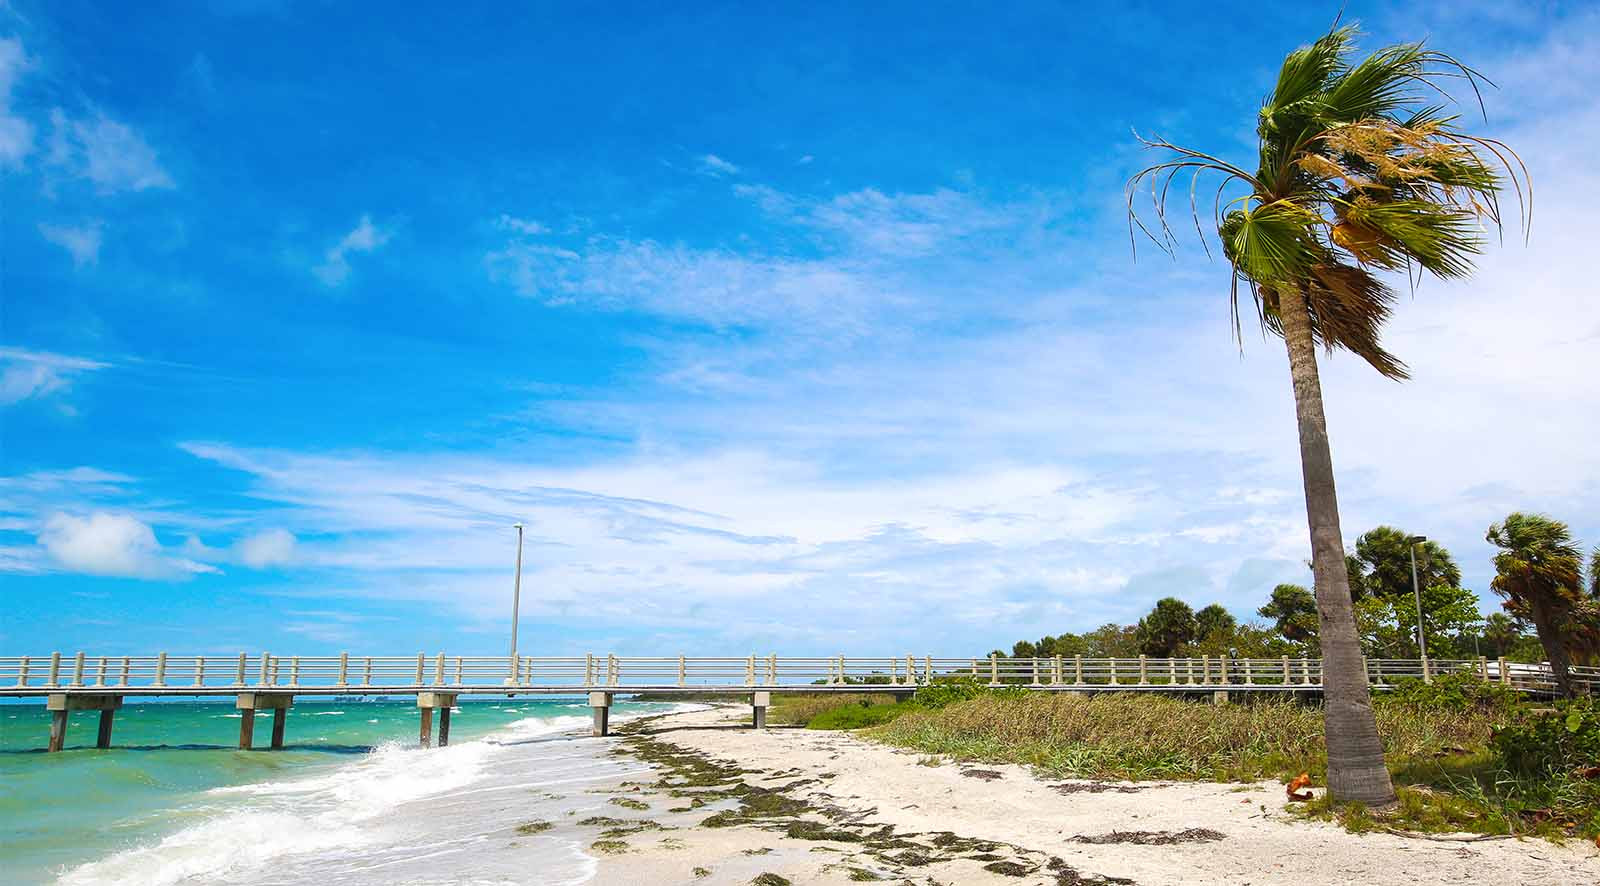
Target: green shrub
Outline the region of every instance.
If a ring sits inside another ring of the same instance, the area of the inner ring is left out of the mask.
[[[1492,738],[1492,747],[1509,769],[1520,774],[1531,775],[1565,772],[1578,768],[1600,764],[1600,706],[1591,697],[1559,702],[1553,711],[1531,714],[1497,730]]]
[[[842,693],[829,693],[799,694],[779,694],[774,697],[770,715],[774,723],[805,725],[821,713],[835,708],[870,705],[894,705],[897,701],[896,696],[888,694]]]
[[[1433,711],[1504,713],[1516,708],[1521,703],[1517,693],[1505,686],[1486,681],[1470,673],[1450,673],[1436,676],[1430,684],[1418,678],[1402,678],[1394,682],[1392,691],[1374,694],[1374,700],[1381,704],[1406,706]]]
[[[991,691],[987,686],[972,678],[963,677],[939,682],[918,689],[913,698],[916,704],[927,709],[941,709],[953,703],[970,699]]]
[[[806,728],[823,730],[854,729],[882,725],[890,722],[912,708],[912,704],[874,705],[857,705],[837,707],[824,711],[810,719],[806,724]]]

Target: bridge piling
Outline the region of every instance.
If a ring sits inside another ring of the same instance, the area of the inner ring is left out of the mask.
[[[591,692],[588,694],[593,718],[592,735],[596,737],[603,737],[608,735],[609,727],[609,709],[611,705],[613,696],[608,692]]]
[[[455,693],[432,691],[422,691],[417,694],[417,704],[420,714],[419,745],[424,748],[432,746],[433,728],[433,714],[437,709],[439,722],[438,733],[438,747],[448,746],[448,740],[451,710],[455,705],[457,697]]]
[[[69,718],[72,711],[99,711],[100,715],[96,744],[96,748],[105,749],[110,747],[114,713],[122,704],[122,696],[114,694],[79,694],[53,693],[47,696],[47,706],[52,718],[49,741],[46,751],[54,753],[61,750],[64,746]]]
[[[239,693],[236,699],[236,708],[241,714],[239,745],[240,750],[253,750],[253,735],[255,715],[258,710],[273,710],[274,716],[269,748],[275,750],[282,750],[288,710],[292,705],[294,696],[290,693],[252,691]]]
[[[752,694],[753,727],[758,730],[763,730],[767,729],[766,714],[771,701],[771,693],[767,691],[759,691]]]

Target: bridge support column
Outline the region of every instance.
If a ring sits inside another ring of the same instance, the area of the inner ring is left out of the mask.
[[[589,704],[592,710],[593,719],[592,736],[603,737],[609,734],[609,710],[613,698],[612,693],[604,692],[589,692]]]
[[[275,750],[282,749],[288,710],[292,705],[293,694],[278,692],[241,692],[236,698],[236,708],[241,714],[239,749],[252,750],[255,715],[258,710],[272,710],[274,715],[270,747]]]
[[[766,721],[767,709],[770,705],[771,699],[771,693],[766,691],[759,691],[752,694],[753,725],[756,730],[764,730],[767,725]]]
[[[54,693],[47,696],[47,706],[52,718],[49,742],[46,750],[53,752],[60,751],[64,746],[70,711],[100,711],[96,748],[110,748],[114,712],[122,705],[122,696],[107,694],[84,695],[61,693]]]
[[[1213,704],[1219,706],[1229,704],[1229,692],[1225,690],[1217,690],[1213,692]]]
[[[432,746],[433,716],[435,709],[439,711],[438,747],[446,747],[448,743],[451,710],[456,701],[457,695],[453,693],[435,692],[418,692],[417,700],[420,716],[419,744],[423,747]]]

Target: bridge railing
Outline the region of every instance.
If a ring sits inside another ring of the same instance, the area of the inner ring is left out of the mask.
[[[322,690],[451,687],[505,687],[638,690],[647,688],[826,687],[918,686],[953,678],[972,679],[982,683],[1047,688],[1224,688],[1296,690],[1319,689],[1324,678],[1320,659],[1291,657],[1238,659],[1220,655],[1195,658],[1086,658],[1081,656],[954,658],[909,655],[876,657],[684,656],[632,657],[593,654],[567,657],[451,656],[441,653],[406,656],[284,656],[263,652],[218,656],[90,656],[86,654],[0,657],[0,693],[15,695],[30,690],[147,689],[175,695],[184,689],[219,691],[231,689],[290,688]],[[1365,664],[1370,686],[1381,689],[1400,679],[1466,672],[1525,691],[1551,692],[1556,686],[1548,665],[1478,659],[1368,659]],[[1600,687],[1600,667],[1572,667],[1574,683]]]

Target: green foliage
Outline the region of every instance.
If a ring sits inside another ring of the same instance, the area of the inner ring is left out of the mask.
[[[1511,689],[1492,682],[1485,681],[1471,674],[1453,673],[1435,676],[1430,684],[1418,678],[1406,678],[1394,681],[1392,690],[1374,695],[1375,704],[1406,707],[1419,710],[1436,710],[1461,712],[1474,711],[1489,714],[1504,715],[1515,709],[1521,702],[1518,693]]]
[[[925,709],[941,709],[953,703],[970,699],[991,691],[987,686],[971,678],[961,678],[952,680],[944,680],[918,689],[913,698],[914,703]]]
[[[1172,657],[1179,647],[1194,640],[1197,635],[1197,621],[1193,610],[1185,602],[1173,597],[1167,597],[1158,601],[1150,613],[1139,621],[1135,629],[1137,646],[1142,654],[1161,658]]]
[[[890,705],[853,705],[836,707],[822,712],[813,717],[805,724],[808,729],[830,730],[855,729],[881,725],[891,721],[903,714],[913,706],[901,703]]]
[[[1497,731],[1493,739],[1494,750],[1512,771],[1525,775],[1545,775],[1569,772],[1577,768],[1600,764],[1600,706],[1593,698],[1578,698],[1559,703],[1554,710],[1528,716]]]
[[[1413,533],[1389,526],[1379,526],[1362,534],[1356,541],[1353,561],[1362,572],[1361,584],[1365,592],[1392,599],[1412,597],[1411,549],[1409,541]],[[1439,585],[1455,587],[1461,584],[1461,573],[1449,552],[1435,541],[1425,541],[1415,545],[1418,583],[1423,588]]]
[[[1234,634],[1238,626],[1233,616],[1220,604],[1213,603],[1200,610],[1195,616],[1196,634],[1197,638],[1206,638],[1216,636],[1230,636]]]
[[[1305,644],[1314,651],[1319,622],[1314,597],[1311,591],[1301,586],[1287,583],[1277,585],[1272,591],[1270,600],[1257,611],[1259,615],[1273,620],[1278,634],[1293,643]]]
[[[885,693],[876,694],[856,693],[829,693],[808,694],[778,694],[773,699],[773,705],[769,711],[769,717],[776,723],[806,725],[823,712],[842,707],[858,707],[868,705],[895,705],[898,700],[897,696]]]

